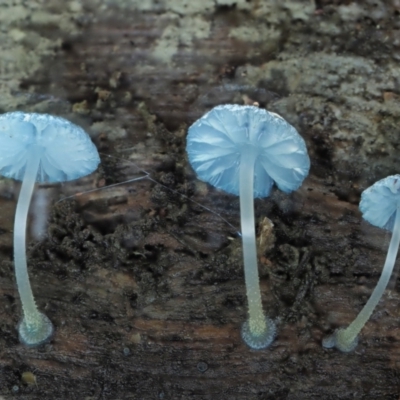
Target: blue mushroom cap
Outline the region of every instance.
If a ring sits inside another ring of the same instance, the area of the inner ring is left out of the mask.
[[[393,231],[394,222],[397,209],[400,205],[400,175],[393,175],[380,180],[375,183],[370,187],[363,191],[359,207],[364,219],[373,225],[391,231]]]
[[[18,180],[23,180],[28,153],[31,146],[39,146],[41,158],[37,179],[38,182],[59,182],[77,179],[94,171],[97,167],[100,161],[97,150],[90,138],[83,129],[64,119],[46,114],[11,112],[0,115],[0,175]]]
[[[242,149],[246,146],[254,146],[258,153],[254,169],[254,197],[268,197],[274,181],[279,189],[287,193],[297,189],[308,174],[310,166],[310,162],[304,140],[293,127],[277,114],[252,106],[228,105],[222,105],[214,108],[194,123],[189,129],[187,140],[187,151],[190,163],[200,179],[211,184],[216,187],[232,194],[239,195],[239,169]]]

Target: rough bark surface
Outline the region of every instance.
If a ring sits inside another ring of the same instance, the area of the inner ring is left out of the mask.
[[[96,173],[75,183],[43,189],[49,202],[45,236],[32,235],[28,247],[29,272],[39,308],[53,321],[57,332],[51,342],[35,350],[19,345],[16,327],[22,313],[14,279],[12,256],[13,217],[19,184],[4,180],[0,182],[0,398],[5,399],[294,399],[399,399],[400,330],[399,289],[395,278],[361,335],[357,350],[349,355],[321,348],[322,337],[349,323],[364,305],[380,275],[390,235],[362,220],[358,207],[361,191],[378,179],[400,171],[397,164],[400,141],[400,40],[400,1],[215,0],[43,1],[3,0],[0,5],[0,109],[55,113],[86,127],[102,155],[102,165]],[[216,104],[230,103],[249,104],[256,102],[288,119],[306,140],[312,162],[311,173],[299,191],[288,196],[276,191],[271,197],[254,202],[260,244],[259,265],[264,309],[278,325],[278,337],[269,350],[251,351],[240,339],[240,328],[247,314],[239,226],[239,200],[198,182],[185,157],[185,132],[191,123]]]

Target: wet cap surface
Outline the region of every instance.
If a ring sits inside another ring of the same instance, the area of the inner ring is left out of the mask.
[[[76,179],[89,174],[96,169],[100,161],[97,149],[86,132],[78,126],[62,118],[44,114],[13,112],[0,115],[0,175],[22,181],[29,152],[34,146],[41,159],[37,178],[37,182],[62,182]]]
[[[187,138],[187,151],[190,163],[200,179],[207,182],[220,189],[239,196],[239,171],[241,152],[244,146],[253,146],[259,153],[256,160],[254,170],[254,197],[265,197],[269,194],[274,181],[279,189],[285,192],[290,192],[297,189],[308,174],[310,162],[304,140],[297,132],[295,128],[278,115],[254,106],[224,105],[216,107],[202,117],[191,126]]]
[[[397,209],[400,204],[400,175],[393,175],[378,181],[362,193],[361,199],[359,207],[364,219],[373,225],[391,231],[393,231],[394,222]]]

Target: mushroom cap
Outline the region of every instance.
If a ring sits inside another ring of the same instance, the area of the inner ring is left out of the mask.
[[[393,232],[394,223],[397,209],[400,205],[400,175],[396,175],[392,175],[378,181],[362,192],[361,199],[359,206],[361,212],[364,219],[373,225]]]
[[[308,174],[310,166],[310,162],[304,140],[293,127],[277,114],[252,106],[228,105],[221,105],[214,108],[194,123],[189,129],[187,140],[187,151],[190,163],[200,179],[211,184],[216,187],[232,194],[239,195],[239,172],[241,152],[246,146],[252,146],[258,154],[254,167],[254,197],[268,197],[274,181],[280,190],[287,193],[297,189]]]
[[[40,182],[62,182],[77,179],[90,173],[96,169],[100,161],[97,149],[86,132],[78,126],[62,118],[46,114],[15,112],[11,112],[0,115],[0,175],[22,181],[24,174],[29,150],[34,146],[40,149],[41,159],[36,180]]]

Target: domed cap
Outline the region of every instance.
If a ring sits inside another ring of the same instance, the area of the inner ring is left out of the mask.
[[[241,152],[246,146],[253,146],[258,153],[254,168],[254,197],[264,197],[268,196],[274,181],[281,191],[290,192],[297,189],[308,174],[310,166],[310,162],[304,140],[297,132],[295,128],[278,115],[254,106],[222,105],[216,107],[202,117],[191,126],[187,138],[187,151],[190,163],[200,179],[209,183],[216,187],[233,194],[239,195],[239,172]]]
[[[359,207],[364,219],[373,225],[391,231],[393,231],[394,222],[397,209],[400,204],[400,175],[393,175],[378,181],[370,187],[363,191]]]
[[[97,149],[86,132],[78,126],[62,118],[44,114],[16,112],[0,115],[0,175],[18,180],[23,180],[28,153],[32,146],[37,146],[38,152],[41,158],[37,178],[37,182],[59,182],[77,179],[94,171],[97,167],[100,161]]]

